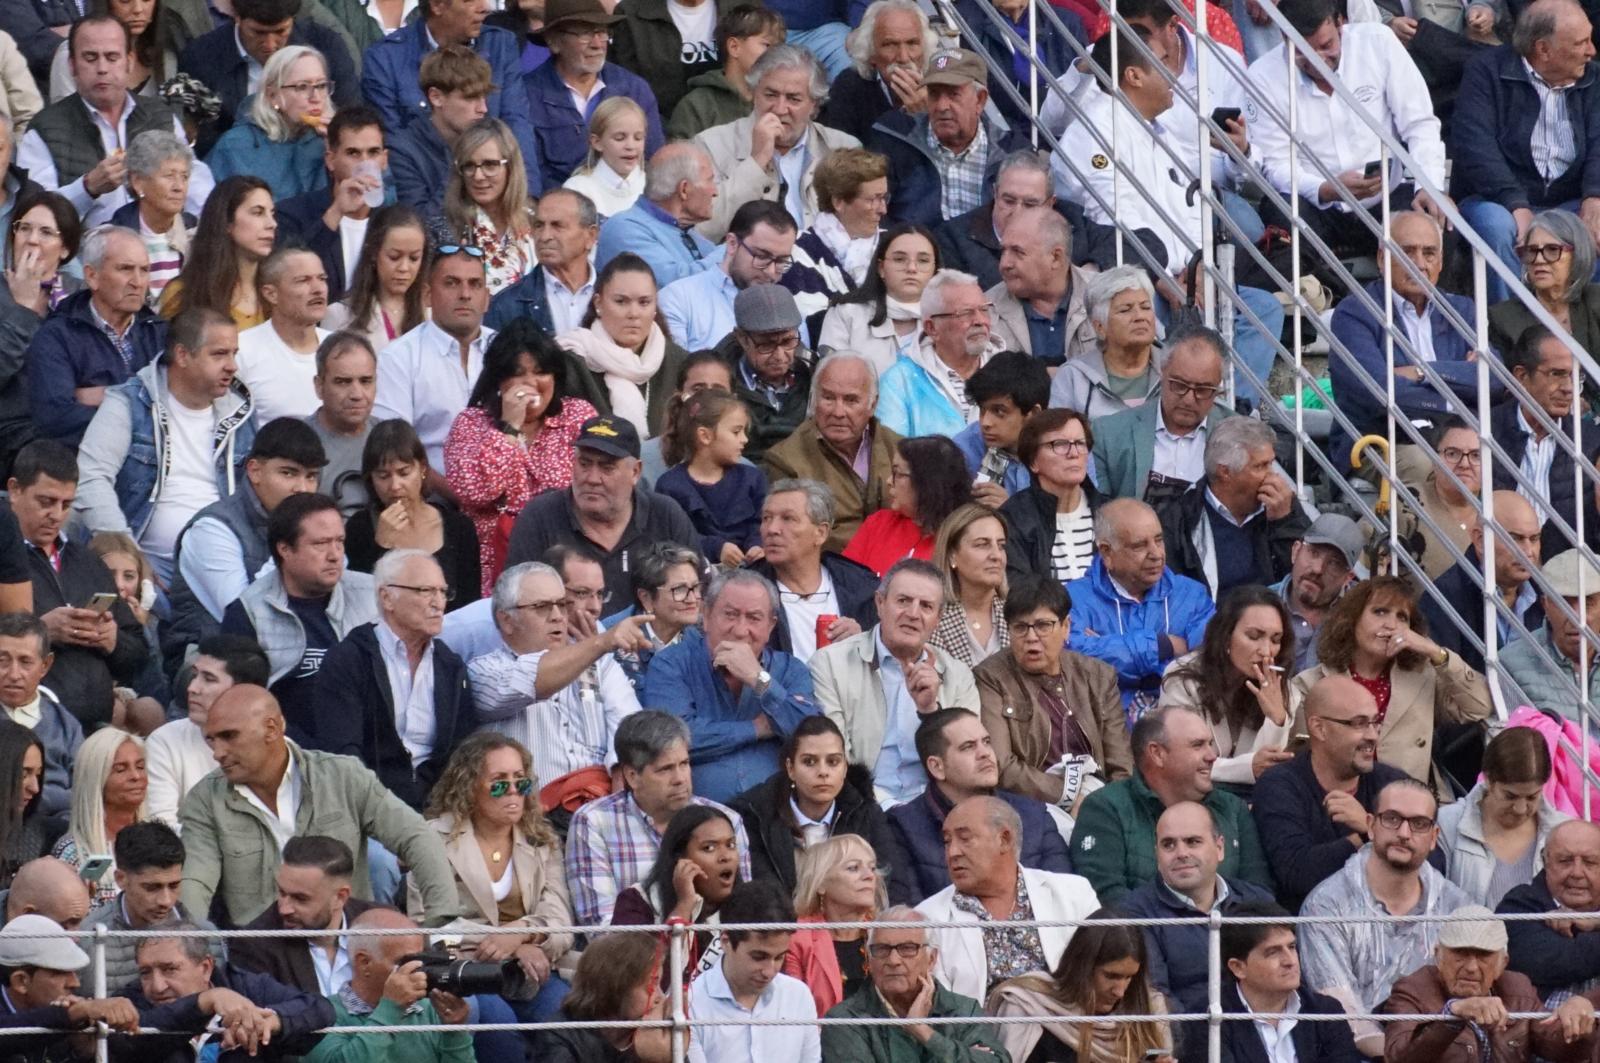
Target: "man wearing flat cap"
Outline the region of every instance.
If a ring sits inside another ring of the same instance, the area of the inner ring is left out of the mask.
[[[991,120],[983,113],[989,97],[986,65],[976,53],[960,48],[938,51],[930,59],[922,80],[927,92],[926,112],[914,115],[899,109],[887,110],[874,126],[865,146],[889,158],[889,186],[894,192],[884,224],[915,223],[933,227],[981,206],[997,180],[999,168],[1008,153],[1030,147],[1026,136]]]
[[[80,1030],[102,1020],[115,1029],[130,1031],[139,1027],[139,1016],[131,1002],[122,998],[85,1000],[75,996],[80,983],[76,972],[89,964],[89,958],[60,925],[42,915],[29,914],[17,917],[0,930],[0,972],[5,979],[0,991],[0,1029],[23,1027],[45,1027],[55,1031]],[[60,1032],[35,1035],[8,1035],[0,1042],[9,1061],[43,1061],[47,1050],[62,1042]]]
[[[746,403],[751,419],[744,456],[750,461],[760,462],[768,449],[786,439],[806,419],[811,378],[810,355],[801,345],[801,316],[792,293],[778,284],[755,284],[739,293],[734,302],[735,329],[723,346],[734,363],[733,390]]]
[[[1584,691],[1591,701],[1596,695],[1597,654],[1592,642],[1587,650],[1588,677],[1579,675],[1580,648],[1585,639],[1585,627],[1568,617],[1563,608],[1588,619],[1586,627],[1590,633],[1600,628],[1600,570],[1584,559],[1576,548],[1554,555],[1540,569],[1552,592],[1543,595],[1544,623],[1527,638],[1518,639],[1502,650],[1499,658],[1502,675],[1515,684],[1522,696],[1512,704],[1528,704],[1574,721],[1581,720],[1581,708],[1573,688]]]
[[[696,543],[698,534],[682,508],[671,498],[640,487],[640,442],[636,428],[625,417],[601,416],[585,420],[574,443],[571,484],[567,489],[546,491],[525,505],[513,526],[508,545],[506,566],[541,560],[550,546],[581,546],[599,556],[609,602],[627,602],[631,594],[632,554],[658,542]]]
[[[1572,996],[1562,1002],[1551,1017],[1543,1020],[1511,1019],[1510,1014],[1545,1011],[1536,989],[1524,974],[1507,970],[1507,933],[1505,924],[1486,908],[1477,905],[1460,908],[1439,929],[1434,962],[1397,981],[1380,1011],[1391,1014],[1427,1014],[1441,1017],[1424,1021],[1398,1021],[1385,1025],[1384,1059],[1389,1063],[1516,1063],[1537,1058],[1554,1061],[1588,1059],[1594,1043],[1595,1007],[1586,996]]]

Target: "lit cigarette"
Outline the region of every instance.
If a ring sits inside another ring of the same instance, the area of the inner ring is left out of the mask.
[[[1280,673],[1282,673],[1286,670],[1281,666],[1280,666],[1273,664],[1275,665],[1269,665],[1269,670]]]

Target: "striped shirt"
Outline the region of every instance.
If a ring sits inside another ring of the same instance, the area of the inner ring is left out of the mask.
[[[1053,575],[1063,582],[1081,577],[1086,573],[1093,558],[1095,549],[1092,516],[1086,496],[1080,494],[1079,504],[1071,513],[1056,513],[1056,534],[1052,545],[1051,560]]]
[[[984,180],[990,148],[986,128],[980,119],[977,132],[972,142],[962,152],[952,152],[939,141],[929,125],[926,137],[941,181],[941,215],[946,221],[980,207],[984,201]]]
[[[1517,416],[1518,428],[1527,436],[1520,465],[1520,471],[1532,486],[1532,491],[1519,485],[1517,493],[1524,496],[1532,507],[1541,525],[1548,520],[1550,513],[1545,501],[1550,497],[1550,474],[1556,451],[1554,435],[1546,434],[1541,440],[1537,438],[1523,411],[1519,409]]]
[[[1538,97],[1540,108],[1531,135],[1530,150],[1535,166],[1547,182],[1555,180],[1564,174],[1577,159],[1577,150],[1573,129],[1568,115],[1567,93],[1570,86],[1555,87],[1548,84],[1524,59],[1524,65]]]
[[[157,306],[160,294],[167,284],[179,275],[184,259],[183,254],[172,245],[166,233],[158,233],[149,228],[141,217],[139,229],[150,260],[149,289],[146,302],[153,308]]]
[[[567,880],[577,921],[584,925],[608,925],[619,893],[644,879],[655,860],[662,836],[633,798],[631,791],[626,790],[595,800],[575,811],[570,822],[566,853]],[[693,796],[689,803],[719,809],[727,815],[735,827],[742,879],[749,880],[751,874],[748,837],[739,814],[710,799]]]

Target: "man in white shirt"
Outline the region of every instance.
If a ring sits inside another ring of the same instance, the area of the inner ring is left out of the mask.
[[[722,959],[691,984],[688,1007],[698,1019],[742,1020],[814,1019],[817,1009],[806,983],[782,972],[792,933],[788,930],[722,932]],[[815,1025],[723,1025],[698,1028],[695,1037],[707,1063],[821,1063],[820,1035]],[[792,900],[777,882],[767,880],[738,883],[719,909],[719,920],[732,924],[790,923],[796,919]]]
[[[617,649],[640,650],[650,645],[642,630],[649,619],[644,613],[631,616],[601,633],[570,642],[564,602],[568,593],[557,570],[538,561],[508,567],[496,581],[493,598],[494,618],[504,644],[468,664],[477,719],[482,728],[513,736],[532,752],[535,775],[543,786],[569,773],[600,764],[611,770],[617,763],[613,740],[620,722],[640,708],[633,686],[613,655]]]
[[[244,929],[269,931],[323,929],[331,932],[326,938],[296,938],[258,937],[237,939],[229,951],[229,959],[241,968],[262,973],[300,991],[327,997],[341,992],[353,975],[346,931],[352,921],[374,905],[352,895],[353,857],[348,847],[337,839],[314,835],[293,837],[283,849],[276,877],[277,899]]]
[[[432,262],[425,291],[430,318],[397,339],[381,352],[374,415],[379,419],[402,418],[414,426],[427,451],[431,469],[442,474],[444,441],[455,418],[463,411],[483,365],[484,354],[495,331],[482,325],[489,301],[483,252],[480,248],[448,244],[439,248]]]
[[[594,293],[595,272],[591,260],[599,234],[599,217],[592,199],[580,192],[562,187],[545,193],[535,208],[533,230],[539,265],[516,283],[494,295],[484,325],[498,330],[517,317],[529,317],[554,336],[580,327]]]
[[[273,251],[258,267],[257,286],[269,319],[239,334],[238,375],[253,396],[258,424],[280,417],[304,418],[316,410],[319,402],[314,385],[317,349],[329,333],[319,326],[328,309],[328,279],[319,255],[304,248],[286,247]]]
[[[1444,222],[1440,206],[1392,159],[1386,176],[1373,165],[1381,161],[1381,142],[1364,117],[1340,98],[1303,55],[1294,54],[1299,157],[1291,186],[1289,138],[1286,129],[1264,114],[1253,96],[1241,101],[1244,117],[1253,131],[1263,176],[1281,194],[1301,197],[1300,218],[1337,253],[1374,253],[1377,234],[1341,197],[1338,185],[1350,193],[1367,213],[1376,213],[1382,195],[1388,194],[1394,209],[1419,209]],[[1285,0],[1278,8],[1377,125],[1407,147],[1434,188],[1444,188],[1446,155],[1430,94],[1417,66],[1395,35],[1380,23],[1347,23],[1332,0]],[[1287,42],[1252,63],[1248,72],[1262,98],[1281,102],[1278,111],[1286,117],[1289,52]],[[1317,158],[1338,181],[1325,180]]]
[[[130,199],[124,153],[133,136],[149,128],[170,128],[184,143],[188,143],[180,120],[145,97],[129,93],[131,47],[129,31],[109,15],[89,16],[74,23],[67,42],[70,69],[77,92],[55,102],[37,114],[17,147],[16,164],[44,188],[61,192],[77,209],[87,228],[104,223]],[[198,214],[214,184],[209,168],[197,160],[191,172],[186,208]]]

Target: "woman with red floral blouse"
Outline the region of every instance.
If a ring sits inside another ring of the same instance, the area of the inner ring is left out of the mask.
[[[463,509],[476,525],[481,553],[482,594],[488,596],[502,568],[511,522],[535,494],[570,486],[574,443],[583,422],[597,414],[591,403],[571,395],[569,356],[529,320],[516,320],[494,337],[485,355],[484,366],[465,409],[452,426],[445,444],[445,474]]]

